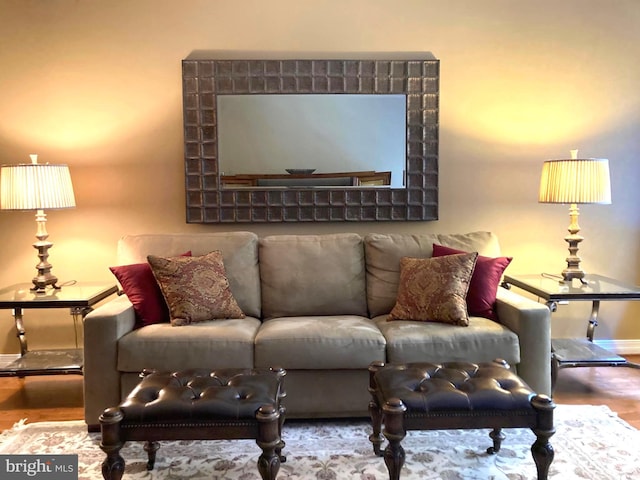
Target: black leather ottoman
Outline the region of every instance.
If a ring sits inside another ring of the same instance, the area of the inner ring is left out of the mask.
[[[417,363],[394,365],[375,362],[370,365],[370,392],[373,398],[369,406],[372,422],[373,432],[370,437],[376,455],[383,456],[389,472],[389,480],[399,480],[406,453],[401,445],[407,430],[469,429],[492,428],[490,435],[494,445],[486,450],[490,454],[498,452],[504,437],[502,428],[531,428],[537,437],[531,449],[537,469],[538,480],[547,480],[549,468],[554,456],[554,451],[548,440],[555,432],[553,421],[554,404],[549,397],[536,394],[516,375],[509,370],[509,364],[497,359],[494,363],[477,364],[461,362],[437,364]],[[383,454],[380,449],[384,439],[381,434],[382,422],[384,426],[383,434],[388,442]]]
[[[262,452],[258,460],[258,469],[263,480],[275,480],[281,462],[286,460],[280,455],[284,444],[281,438],[285,409],[281,402],[285,395],[283,381],[286,374],[285,369],[255,370],[240,370],[236,369],[214,370],[199,369],[169,373],[145,371],[141,374],[142,380],[119,406],[106,409],[100,417],[102,440],[100,447],[108,455],[102,466],[102,473],[105,480],[119,480],[124,473],[125,463],[119,452],[126,441],[145,441],[145,449],[148,453],[148,470],[153,468],[160,440],[190,440],[255,439]]]

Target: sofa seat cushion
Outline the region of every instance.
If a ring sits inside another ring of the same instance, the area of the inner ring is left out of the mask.
[[[195,368],[254,368],[254,338],[261,324],[259,320],[253,317],[246,317],[242,319],[225,319],[202,322],[177,328],[167,323],[150,325],[133,331],[122,337],[118,343],[118,370],[122,372],[139,372],[146,368],[164,371],[174,371]]]
[[[387,321],[387,314],[374,319],[387,342],[387,362],[392,363],[427,362],[435,363],[457,361],[467,361],[476,363],[490,362],[497,358],[505,359],[511,366],[520,363],[520,349],[517,335],[506,327],[489,319],[471,316],[467,327],[463,328],[443,323],[410,321]]]
[[[333,316],[281,317],[265,321],[256,336],[255,345],[255,367],[278,366],[287,369],[310,370],[367,368],[372,361],[385,361],[385,340],[373,320],[361,316],[344,315]]]

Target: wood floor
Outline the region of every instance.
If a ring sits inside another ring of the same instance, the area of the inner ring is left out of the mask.
[[[26,418],[29,422],[75,420],[83,419],[82,377],[78,375],[48,376],[28,377],[23,379],[13,378],[0,378],[0,431],[11,428],[15,422]],[[559,404],[578,404],[607,405],[623,419],[636,428],[640,430],[640,369],[603,367],[597,368],[567,368],[560,371],[557,385],[554,395],[554,401]],[[640,363],[640,354],[626,357],[631,361]]]

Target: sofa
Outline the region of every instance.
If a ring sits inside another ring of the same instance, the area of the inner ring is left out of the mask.
[[[465,309],[466,325],[442,321],[425,321],[396,315],[400,297],[419,284],[419,294],[448,283],[447,276],[428,282],[400,276],[402,259],[418,259],[426,265],[442,269],[443,262],[464,262],[466,281],[471,260],[472,275],[479,275],[480,260],[502,259],[497,235],[487,231],[458,234],[365,234],[347,233],[316,235],[273,235],[260,237],[249,231],[234,232],[126,235],[118,241],[116,267],[148,267],[153,258],[157,287],[167,287],[154,264],[162,260],[171,265],[195,265],[215,252],[222,258],[222,273],[230,300],[242,311],[233,318],[194,318],[187,322],[173,322],[174,307],[166,305],[169,317],[140,324],[138,291],[133,302],[126,293],[104,303],[84,317],[84,374],[85,422],[94,430],[104,409],[119,404],[139,381],[141,370],[175,371],[196,368],[256,368],[279,367],[286,369],[287,418],[326,418],[367,416],[370,397],[368,389],[368,367],[374,360],[391,363],[467,361],[477,363],[503,358],[535,392],[551,395],[551,366],[550,312],[544,305],[499,286],[493,278],[495,302],[489,315],[479,316]],[[194,295],[210,287],[177,289],[177,295]],[[434,258],[434,247],[453,249],[450,256]],[[436,293],[431,300],[437,302],[450,294]],[[160,289],[168,305],[172,291]],[[496,273],[500,277],[507,260]],[[464,281],[454,288],[465,288]],[[388,320],[393,311],[397,318]],[[481,276],[472,280],[485,282]]]

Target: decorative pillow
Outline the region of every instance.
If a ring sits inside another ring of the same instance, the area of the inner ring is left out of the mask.
[[[195,257],[180,257],[166,258],[150,255],[147,258],[169,308],[171,325],[180,326],[214,319],[235,318],[244,318],[245,316],[234,298],[229,286],[221,252],[214,251],[203,256]]]
[[[125,293],[133,305],[136,319],[134,328],[140,328],[147,325],[169,321],[169,311],[159,286],[148,263],[133,264],[111,267],[109,269],[115,276],[122,287],[123,292]],[[191,250],[181,255],[184,256],[191,256]]]
[[[497,316],[495,312],[495,306],[497,291],[500,282],[504,271],[512,260],[512,257],[498,257],[494,258],[479,255],[476,262],[476,266],[472,277],[467,295],[467,306],[469,314],[473,316],[479,316],[495,320]],[[439,257],[453,254],[468,253],[460,250],[436,244],[433,244],[433,257]]]
[[[468,326],[469,322],[466,303],[466,296],[477,259],[478,253],[470,253],[445,256],[434,258],[420,258],[402,257],[400,263],[400,278],[396,303],[389,315],[387,320],[406,320],[429,321],[445,323],[461,326]]]

